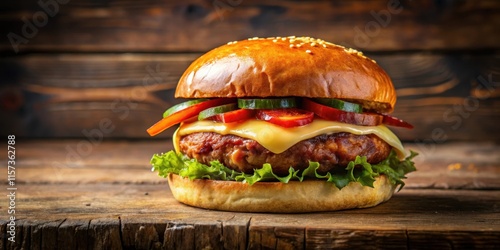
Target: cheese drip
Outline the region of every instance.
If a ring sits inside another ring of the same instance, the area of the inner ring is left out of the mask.
[[[213,132],[224,135],[230,134],[254,140],[270,151],[276,154],[282,153],[300,141],[309,139],[324,134],[344,132],[360,135],[374,134],[394,148],[400,158],[404,158],[406,154],[402,144],[395,134],[384,125],[374,126],[361,126],[319,119],[315,119],[312,123],[302,126],[290,128],[286,128],[264,121],[252,119],[239,123],[219,123],[211,121],[197,121],[192,123],[182,124],[176,131],[173,138],[175,150],[179,153],[179,141],[182,136],[199,132]]]

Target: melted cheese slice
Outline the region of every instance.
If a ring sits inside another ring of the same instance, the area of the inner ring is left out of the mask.
[[[186,124],[182,124],[176,131],[174,135],[174,146],[176,151],[179,152],[179,141],[182,136],[198,132],[213,132],[225,135],[230,134],[254,140],[270,151],[276,154],[282,153],[297,143],[303,140],[309,139],[322,134],[345,132],[360,135],[374,134],[386,142],[393,147],[401,158],[406,156],[403,146],[397,136],[384,125],[374,126],[361,126],[319,119],[314,119],[314,121],[308,125],[290,128],[286,128],[264,121],[251,119],[244,122],[238,123],[218,123],[211,121],[198,121]]]

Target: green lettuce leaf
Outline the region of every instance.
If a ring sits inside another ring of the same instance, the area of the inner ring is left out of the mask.
[[[157,171],[160,177],[167,177],[169,173],[177,174],[183,177],[191,179],[206,179],[232,181],[239,181],[252,185],[257,182],[266,181],[279,181],[286,184],[290,181],[303,181],[307,179],[321,179],[333,184],[340,189],[346,186],[351,182],[358,182],[364,186],[372,187],[376,177],[382,174],[386,175],[392,184],[400,187],[399,190],[404,186],[405,175],[416,170],[412,159],[419,154],[412,151],[408,157],[403,160],[399,160],[395,151],[391,151],[387,159],[377,164],[371,164],[366,161],[366,157],[362,157],[358,156],[354,161],[351,161],[345,169],[339,169],[322,175],[316,171],[321,165],[317,162],[309,162],[309,166],[303,170],[296,170],[290,166],[288,175],[284,176],[279,176],[273,173],[271,165],[267,163],[263,165],[261,169],[255,169],[253,174],[247,174],[227,168],[218,161],[213,161],[208,165],[203,164],[195,160],[172,151],[166,153],[153,155],[151,162],[153,171]]]

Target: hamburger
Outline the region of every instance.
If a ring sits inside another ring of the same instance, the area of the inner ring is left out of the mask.
[[[151,160],[153,170],[167,179],[173,196],[180,202],[191,206],[217,210],[248,212],[296,213],[371,207],[388,200],[396,189],[404,187],[405,174],[416,170],[412,161],[416,153],[406,152],[398,138],[387,126],[412,128],[411,124],[391,116],[396,100],[396,92],[389,76],[376,62],[355,50],[310,37],[270,37],[230,42],[206,53],[194,61],[181,76],[174,97],[188,99],[166,110],[162,119],[146,131],[153,136],[172,126],[180,124],[173,136],[174,150],[154,155]]]

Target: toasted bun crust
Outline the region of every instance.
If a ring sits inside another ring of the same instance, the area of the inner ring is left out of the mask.
[[[391,80],[384,70],[372,60],[366,57],[360,52],[317,39],[300,37],[290,37],[286,38],[255,38],[236,42],[232,42],[214,49],[203,55],[193,62],[180,79],[174,96],[184,98],[243,97],[268,97],[291,96],[318,98],[335,98],[353,101],[363,104],[364,108],[388,113],[393,110],[396,100],[396,94]]]
[[[296,213],[340,210],[358,208],[372,207],[390,199],[394,191],[394,187],[384,175],[377,177],[373,188],[364,186],[358,183],[352,183],[340,190],[330,183],[319,181],[290,182],[286,184],[278,182],[258,182],[251,186],[245,183],[229,181],[203,180],[190,180],[171,173],[168,178],[170,188],[174,196],[178,201],[188,205],[209,209],[242,212]]]

